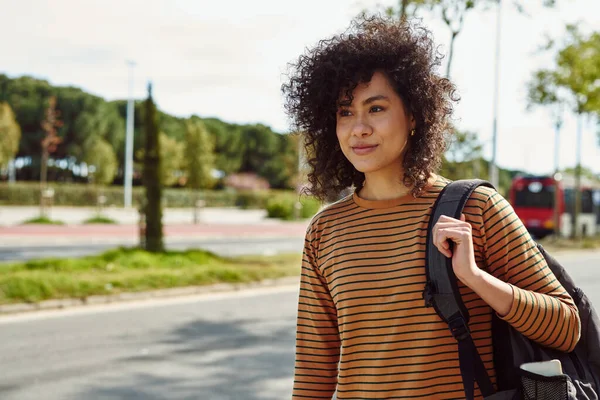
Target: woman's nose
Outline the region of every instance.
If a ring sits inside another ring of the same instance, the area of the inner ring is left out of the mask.
[[[357,122],[354,126],[352,131],[353,135],[361,137],[370,136],[373,132],[372,126],[368,124],[363,121],[357,121]]]

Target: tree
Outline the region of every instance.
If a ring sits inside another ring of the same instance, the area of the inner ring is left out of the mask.
[[[600,176],[590,169],[585,167],[581,167],[581,176],[585,178],[589,179],[593,181],[598,181],[600,178]],[[575,168],[571,167],[567,168],[563,168],[562,172],[567,175],[575,176],[576,170]]]
[[[577,237],[578,233],[576,228],[581,207],[581,150],[582,120],[584,115],[591,115],[600,116],[600,85],[598,85],[598,76],[600,76],[600,32],[595,32],[586,37],[579,32],[576,26],[568,25],[565,41],[557,51],[554,69],[541,69],[535,72],[533,78],[528,84],[528,99],[529,105],[555,106],[560,105],[570,108],[578,117],[577,148],[577,158],[575,172],[575,203],[573,219],[572,237]],[[550,40],[547,49],[557,48],[557,44]]]
[[[165,186],[172,186],[177,183],[180,177],[181,173],[185,166],[184,151],[185,153],[185,143],[180,142],[164,133],[162,131],[159,135],[161,158],[161,183]]]
[[[40,216],[45,218],[47,202],[52,198],[53,192],[47,190],[47,176],[49,155],[55,151],[58,145],[62,140],[58,135],[57,130],[62,126],[62,122],[59,119],[59,113],[56,109],[56,99],[54,96],[49,99],[46,111],[46,116],[41,125],[45,133],[45,135],[41,142],[42,154],[41,153],[40,186]]]
[[[187,177],[187,185],[194,189],[205,189],[211,187],[214,182],[212,174],[215,164],[214,143],[212,138],[209,134],[201,120],[197,118],[192,118],[186,125],[185,165]]]
[[[115,104],[107,103],[99,98],[89,96],[81,98],[81,104],[71,102],[64,98],[58,100],[61,105],[61,113],[64,119],[66,109],[74,113],[68,121],[68,126],[65,122],[65,146],[60,150],[59,156],[73,155],[80,159],[85,158],[85,152],[89,147],[89,142],[97,139],[101,139],[110,144],[116,154],[118,149],[124,148],[125,136],[124,121],[120,118]]]
[[[239,125],[228,124],[213,118],[208,119],[204,119],[203,122],[207,130],[211,135],[215,144],[215,151],[216,157],[215,164],[215,168],[229,174],[239,171],[242,163],[245,147],[243,142],[242,129]]]
[[[19,151],[15,157],[30,157],[35,163],[36,171],[31,173],[31,179],[39,180],[40,174],[39,162],[42,151],[41,145],[44,134],[41,124],[45,117],[47,106],[47,99],[57,92],[45,81],[40,81],[26,76],[12,79],[9,78],[5,75],[0,74],[0,98],[8,102],[15,114],[17,120],[21,128],[21,138],[19,146]]]
[[[451,32],[448,55],[448,60],[446,70],[446,77],[450,76],[451,67],[454,51],[454,46],[456,38],[461,31],[464,25],[464,20],[467,12],[473,9],[480,3],[494,3],[498,0],[398,0],[398,7],[387,7],[386,14],[391,17],[397,16],[401,21],[417,13],[419,9],[424,8],[435,14],[439,13],[441,18]]]
[[[152,96],[152,87],[150,82],[148,85],[148,96],[145,103],[145,132],[146,134],[144,158],[143,179],[146,195],[146,200],[144,206],[146,221],[145,241],[144,242],[146,250],[153,252],[160,252],[164,250],[163,237],[162,214],[161,162],[160,146],[157,115],[157,111]]]
[[[460,32],[462,31],[466,14],[476,6],[476,0],[425,0],[426,5],[433,11],[438,11],[441,15],[441,17],[451,33],[448,54],[448,59],[446,69],[446,77],[450,77],[451,67],[453,58],[455,41]],[[479,0],[480,3],[486,0]]]
[[[10,105],[21,128],[21,136],[19,150],[16,157],[29,159],[25,166],[19,170],[19,178],[26,180],[41,180],[41,168],[42,140],[46,134],[41,125],[46,116],[48,98],[52,96],[56,99],[55,109],[60,110],[61,127],[58,131],[61,141],[50,156],[55,161],[68,161],[68,169],[61,171],[50,163],[47,172],[47,180],[57,179],[59,175],[66,180],[84,179],[73,171],[83,161],[86,142],[93,136],[98,136],[110,143],[118,154],[122,146],[125,135],[125,123],[119,114],[117,105],[73,87],[52,86],[46,81],[27,76],[12,78],[0,74],[0,101],[5,101]]]
[[[106,141],[100,138],[95,138],[86,148],[84,161],[89,166],[93,166],[93,175],[94,183],[102,185],[106,185],[112,183],[116,174],[118,166],[118,161],[112,146]]]
[[[386,14],[392,17],[396,16],[401,20],[416,14],[421,9],[427,9],[435,15],[438,15],[447,26],[451,33],[448,54],[448,60],[446,68],[446,77],[450,77],[451,68],[454,52],[455,40],[462,30],[464,25],[466,14],[477,7],[485,9],[495,4],[499,4],[501,0],[398,0],[398,7],[390,7],[386,8]],[[513,0],[512,5],[518,9],[521,13],[526,13],[525,4],[525,0]],[[546,7],[551,7],[555,6],[556,0],[542,0],[542,5]]]
[[[0,101],[4,100],[11,106],[21,130],[21,137],[17,157],[28,159],[26,165],[19,169],[19,178],[25,180],[40,180],[40,164],[41,144],[44,134],[41,123],[45,118],[48,97],[56,96],[56,109],[60,109],[61,126],[59,131],[61,140],[50,157],[69,166],[63,170],[48,164],[47,180],[60,179],[67,181],[85,181],[85,177],[76,173],[80,164],[88,158],[87,152],[96,139],[101,139],[112,146],[119,164],[114,182],[119,183],[123,176],[124,160],[125,121],[127,102],[122,100],[106,101],[100,97],[91,95],[76,87],[53,86],[46,81],[26,76],[13,78],[0,74]],[[280,134],[265,126],[232,124],[213,118],[192,117],[204,123],[214,143],[215,163],[214,168],[229,174],[240,172],[251,172],[267,178],[273,187],[287,187],[290,181],[291,152]],[[145,101],[135,102],[134,137],[134,148],[136,171],[140,171],[143,164],[145,143]],[[173,139],[184,144],[189,119],[176,117],[156,110],[159,123],[158,130],[166,135],[159,137]],[[175,178],[171,172],[176,170],[176,161],[185,159],[167,154],[178,154],[175,143],[171,140],[160,139],[161,143],[161,159],[164,185],[169,185]]]
[[[21,135],[21,129],[15,118],[15,114],[13,113],[12,109],[8,103],[2,102],[0,105],[0,168],[4,167],[15,157],[18,152]]]
[[[470,161],[482,156],[482,145],[478,140],[477,135],[473,132],[456,130],[453,136],[453,138],[448,148],[447,155],[449,155],[451,160],[457,162],[463,162]]]
[[[480,143],[476,134],[472,132],[466,132],[455,130],[450,144],[444,156],[443,166],[441,172],[442,175],[452,180],[463,179],[470,177],[478,177],[482,175],[484,166],[482,155],[482,144]]]
[[[41,125],[45,133],[45,135],[41,143],[42,150],[41,167],[41,183],[42,189],[45,189],[47,182],[47,173],[48,159],[50,154],[56,151],[58,145],[62,140],[58,135],[58,128],[62,127],[62,123],[59,119],[59,113],[56,109],[56,97],[51,97],[48,102],[48,106],[46,110],[46,117]]]
[[[296,187],[298,180],[298,172],[299,154],[298,150],[299,142],[299,138],[290,134],[276,136],[279,142],[277,153],[266,160],[261,171],[264,177],[268,179],[271,187],[278,189],[287,189]]]
[[[176,139],[169,136],[163,132],[159,132],[161,168],[161,184],[164,186],[172,186],[178,182],[185,167],[185,163],[184,154],[185,144],[177,141]],[[145,149],[141,149],[135,153],[135,158],[139,160],[144,160],[145,154]]]
[[[258,123],[257,125],[247,126],[242,129],[241,133],[243,140],[244,148],[242,162],[240,168],[240,172],[254,172],[268,180],[271,186],[277,186],[280,180],[277,176],[277,169],[282,167],[280,150],[281,148],[280,135],[275,133],[268,127]]]
[[[394,16],[398,16],[399,19],[403,20],[415,14],[419,7],[423,5],[427,0],[398,0],[398,7],[393,7],[393,6],[386,8],[386,14],[391,17]]]

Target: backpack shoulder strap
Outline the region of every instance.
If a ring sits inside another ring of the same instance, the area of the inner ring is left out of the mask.
[[[468,324],[469,318],[468,312],[462,301],[455,276],[452,267],[451,260],[444,256],[432,243],[433,228],[438,221],[441,215],[444,215],[459,219],[465,205],[474,190],[480,186],[494,187],[484,180],[473,180],[459,180],[449,183],[440,193],[433,207],[429,222],[426,243],[426,264],[427,284],[424,294],[427,306],[433,306],[438,314],[445,322],[449,323],[452,316],[460,312]]]
[[[450,183],[441,191],[433,207],[429,222],[426,243],[426,273],[427,281],[423,295],[427,307],[433,306],[442,320],[447,323],[454,337],[458,342],[460,368],[467,399],[474,399],[474,383],[476,379],[483,396],[489,396],[495,392],[488,375],[475,346],[468,327],[469,317],[468,311],[462,300],[458,287],[457,279],[453,271],[451,260],[443,255],[433,244],[432,231],[440,216],[444,215],[459,219],[467,201],[475,189],[481,186],[493,187],[490,183],[482,180],[459,180]]]

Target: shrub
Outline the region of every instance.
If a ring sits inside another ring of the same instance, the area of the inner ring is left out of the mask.
[[[302,209],[301,214],[302,218],[311,218],[320,210],[321,206],[320,201],[315,198],[311,197],[303,197],[300,201],[302,205]]]
[[[266,208],[268,218],[276,218],[286,220],[290,220],[294,219],[295,213],[295,208],[298,200],[296,196],[281,196],[268,200]],[[301,209],[300,216],[302,218],[311,218],[319,211],[321,204],[316,198],[302,197],[300,200]]]
[[[267,202],[269,195],[269,191],[239,191],[236,196],[235,205],[243,209],[262,209],[266,208]]]
[[[101,215],[97,215],[93,217],[88,219],[83,222],[85,224],[116,224],[116,221],[108,217]]]
[[[270,218],[276,218],[285,220],[289,220],[293,219],[294,207],[294,203],[288,200],[284,199],[272,199],[267,202],[266,211],[267,209],[267,216]]]
[[[34,224],[55,225],[64,225],[64,222],[56,220],[52,220],[49,218],[44,216],[40,216],[25,221],[21,224]]]

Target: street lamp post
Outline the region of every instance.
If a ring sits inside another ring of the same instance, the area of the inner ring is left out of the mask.
[[[560,237],[560,209],[561,197],[559,189],[559,181],[560,177],[559,173],[560,169],[559,157],[560,147],[560,132],[562,125],[562,107],[559,105],[557,109],[555,124],[555,143],[554,166],[554,175],[555,183],[553,219],[554,219],[554,236],[556,240]]]
[[[496,41],[495,60],[494,83],[493,115],[492,149],[492,156],[490,168],[490,181],[494,187],[498,188],[498,172],[496,156],[497,156],[497,131],[498,109],[499,85],[499,73],[500,51],[501,25],[501,11],[502,1],[498,0],[496,28]]]
[[[575,183],[574,202],[574,206],[572,224],[572,238],[580,238],[584,232],[583,229],[578,229],[579,225],[580,225],[578,221],[582,206],[581,202],[582,200],[581,185],[581,168],[582,146],[583,114],[578,112],[577,119],[577,128],[576,151]],[[578,107],[578,111],[582,108]]]
[[[15,161],[14,157],[13,159],[10,160],[8,164],[8,181],[10,184],[14,184],[16,181]]]
[[[132,186],[133,164],[133,147],[134,113],[133,86],[133,70],[136,64],[132,61],[127,61],[127,65],[129,66],[129,89],[127,107],[126,138],[125,160],[124,183],[124,207],[129,209],[132,205]]]

